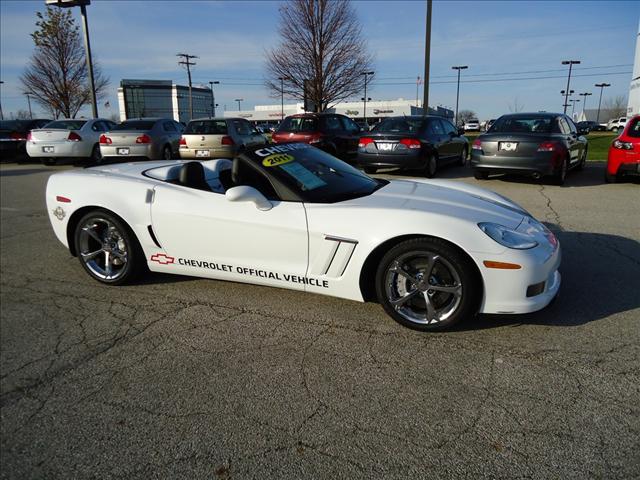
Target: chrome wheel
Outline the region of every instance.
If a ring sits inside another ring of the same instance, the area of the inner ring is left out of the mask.
[[[129,259],[129,246],[125,235],[113,221],[103,216],[95,216],[88,219],[79,226],[78,235],[78,254],[85,267],[92,275],[101,280],[109,282],[116,282],[126,273]]]
[[[433,325],[449,320],[453,316],[462,302],[463,286],[459,272],[447,259],[437,253],[426,251],[411,251],[397,257],[388,267],[384,279],[384,286],[387,299],[391,307],[406,321],[420,325]]]

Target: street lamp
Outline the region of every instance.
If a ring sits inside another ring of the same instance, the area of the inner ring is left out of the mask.
[[[368,76],[374,74],[374,71],[370,71],[366,72],[363,72],[360,74],[364,76],[364,97],[361,98],[364,102],[364,111],[363,113],[364,123],[367,124],[366,113],[367,93],[367,86]]]
[[[32,110],[31,106],[30,97],[29,93],[27,93],[25,94],[28,102],[28,106],[30,118],[31,120],[33,119]]]
[[[463,66],[452,66],[451,68],[455,70],[457,70],[457,86],[456,103],[455,116],[454,123],[457,127],[458,126],[457,119],[458,114],[459,98],[460,75],[460,71],[469,67],[465,65]]]
[[[572,67],[572,65],[576,64],[580,64],[581,62],[577,60],[566,60],[561,62],[563,66],[564,65],[569,65],[569,69],[568,76],[567,85],[565,93],[565,106],[567,103],[568,98],[568,94],[570,87],[570,82]],[[562,113],[566,114],[566,107],[567,109],[566,105],[564,108],[564,112]]]
[[[0,103],[0,120],[4,120],[3,114],[1,106],[1,101]],[[3,83],[5,82],[0,80],[0,85],[5,84]]]
[[[584,97],[583,104],[583,112],[585,116],[585,120],[587,120],[586,115],[586,105],[587,97],[593,94],[589,92],[583,92],[585,93],[580,93],[579,95]]]
[[[240,98],[233,100],[237,102],[238,102],[238,111],[242,110],[241,109],[241,101],[244,101],[244,99]]]
[[[575,90],[569,90],[568,95],[565,90],[560,90],[561,96],[565,97],[565,100],[563,105],[562,105],[565,109],[565,113],[566,111],[566,109],[569,105],[568,101],[569,103],[568,97],[570,97],[573,95],[574,91]]]
[[[209,118],[214,118],[215,116],[215,105],[216,107],[215,100],[213,86],[214,84],[218,84],[221,82],[217,81],[209,81],[211,94],[211,113],[210,111],[211,117]]]
[[[598,109],[596,122],[599,123],[599,118],[601,103],[603,90],[606,86],[607,87],[611,86],[611,84],[605,83],[601,83],[593,85],[600,88],[600,93]]]
[[[278,81],[279,79],[281,83],[281,120],[285,119],[284,118],[284,80],[288,79],[288,77],[278,77]]]
[[[93,118],[98,118],[98,114],[96,94],[94,84],[94,76],[91,52],[88,26],[86,6],[90,4],[90,0],[45,0],[46,5],[51,5],[63,8],[80,6],[83,23],[84,39],[85,52],[87,65],[89,76],[89,85],[92,102],[92,112]]]
[[[573,121],[574,118],[575,108],[575,104],[581,101],[579,100],[581,99],[569,99],[569,100],[572,104],[572,112],[571,117]]]

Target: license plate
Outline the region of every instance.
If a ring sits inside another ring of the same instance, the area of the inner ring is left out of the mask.
[[[210,155],[210,154],[209,150],[196,150],[196,157],[209,157]]]
[[[500,142],[499,146],[499,150],[508,151],[516,151],[518,143],[516,142]]]
[[[129,155],[129,148],[118,148],[117,150],[117,154],[120,155]]]
[[[377,149],[383,151],[389,151],[393,150],[394,144],[392,143],[376,143]]]
[[[42,149],[44,153],[54,153],[54,147],[52,146],[43,146]]]

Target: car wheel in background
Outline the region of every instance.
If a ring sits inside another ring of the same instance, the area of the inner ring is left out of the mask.
[[[569,162],[568,158],[563,161],[559,170],[555,175],[553,180],[556,185],[564,185],[566,178],[568,170],[568,162]]]
[[[41,160],[43,165],[52,166],[57,164],[57,160],[54,158],[44,158]]]
[[[92,163],[99,164],[102,160],[102,156],[100,150],[100,148],[98,144],[97,144],[93,147],[91,155],[90,160]]]
[[[172,153],[171,148],[169,145],[165,145],[164,149],[163,147],[162,159],[165,160],[171,160],[172,158]]]
[[[435,155],[430,153],[427,159],[425,170],[425,175],[427,178],[431,178],[435,177],[437,170],[437,159]]]
[[[85,215],[78,223],[74,235],[76,250],[81,264],[90,276],[101,283],[119,285],[130,281],[140,273],[143,267],[144,259],[143,251],[133,233],[123,221],[113,214],[105,210],[97,209]]]
[[[478,180],[484,180],[488,179],[489,174],[486,171],[474,169],[474,178]]]
[[[374,174],[377,172],[377,168],[375,167],[364,167],[364,172],[368,174]]]
[[[576,168],[578,170],[583,170],[587,160],[588,152],[588,147],[585,147],[585,148],[582,155],[580,160]]]
[[[405,241],[395,246],[382,258],[376,274],[376,291],[378,299],[387,313],[400,324],[417,330],[430,331],[446,329],[464,319],[470,318],[477,313],[481,296],[481,286],[475,266],[469,258],[452,245],[439,239],[418,238]]]
[[[463,148],[459,158],[459,162],[460,166],[465,166],[467,161],[468,153],[467,146],[463,147]]]

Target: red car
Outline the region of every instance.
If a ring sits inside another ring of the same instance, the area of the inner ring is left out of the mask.
[[[640,115],[636,115],[629,120],[620,136],[615,139],[609,149],[607,166],[605,173],[605,180],[611,183],[616,182],[622,175],[640,175]]]

